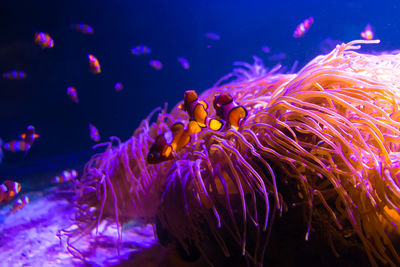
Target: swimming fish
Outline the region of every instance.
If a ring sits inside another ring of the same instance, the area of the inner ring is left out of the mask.
[[[162,63],[158,60],[150,60],[149,62],[150,66],[151,66],[155,69],[157,70],[161,70],[162,68]]]
[[[269,60],[274,61],[280,61],[286,59],[287,55],[286,53],[282,52],[278,53],[272,55],[268,57]]]
[[[24,148],[25,153],[30,149],[35,139],[39,138],[40,137],[39,135],[35,133],[35,127],[31,125],[30,124],[27,128],[26,133],[21,134],[21,137],[24,141],[26,145],[25,146],[25,150]]]
[[[24,142],[26,141],[20,140],[11,140],[11,141],[4,144],[3,146],[4,150],[12,152],[17,152],[24,151],[29,148],[29,145]]]
[[[361,32],[361,36],[366,40],[372,40],[374,37],[374,33],[370,24],[367,24],[367,25],[364,30],[365,31]]]
[[[84,34],[92,34],[94,33],[94,29],[89,25],[85,24],[80,23],[82,24],[72,24],[71,27],[72,28]]]
[[[131,51],[132,54],[135,55],[140,56],[138,55],[143,55],[151,53],[151,49],[150,48],[142,44],[132,48]]]
[[[0,203],[4,203],[8,202],[16,195],[20,192],[21,188],[21,184],[17,182],[8,180],[5,180],[0,186]]]
[[[115,91],[118,92],[122,90],[123,90],[123,84],[119,82],[117,82],[114,87]]]
[[[11,70],[13,71],[3,73],[2,77],[5,79],[14,80],[18,80],[26,78],[26,76],[27,76],[25,72],[21,71]]]
[[[40,46],[41,46],[42,49],[50,48],[54,47],[54,42],[52,38],[51,38],[49,34],[41,32],[36,32],[34,38],[34,42]]]
[[[208,107],[207,103],[198,99],[197,93],[193,90],[187,90],[184,95],[184,103],[179,106],[179,108],[187,112],[189,116],[189,120],[192,121],[192,120],[197,122],[201,128],[209,127],[210,129],[218,131],[223,128],[224,124],[221,120],[216,119],[208,117]]]
[[[163,162],[172,159],[175,155],[175,153],[181,149],[189,143],[192,135],[201,131],[201,129],[195,121],[191,121],[186,129],[184,129],[184,124],[181,122],[176,122],[171,126],[169,131],[163,133],[157,136],[148,153],[147,160],[149,164],[155,164]]]
[[[76,178],[78,174],[76,170],[72,169],[71,170],[67,169],[68,170],[64,170],[61,174],[56,176],[51,179],[53,180],[51,180],[53,184],[57,184],[64,183],[70,181],[75,178]]]
[[[93,74],[97,74],[101,73],[101,67],[99,62],[97,58],[94,56],[90,54],[88,54],[89,64],[89,72],[92,72]]]
[[[68,87],[67,90],[67,94],[73,102],[78,103],[79,103],[79,100],[76,88],[74,87]]]
[[[214,95],[213,103],[217,116],[221,118],[225,121],[232,127],[236,129],[240,126],[247,116],[247,111],[243,105],[239,105],[235,102],[230,94],[226,93],[222,93]]]
[[[98,142],[100,141],[100,137],[98,129],[93,125],[91,124],[89,124],[90,136],[93,141]]]
[[[24,196],[16,200],[14,204],[13,203],[13,208],[6,214],[8,215],[17,212],[17,211],[22,209],[25,205],[29,203],[29,199],[28,196]]]
[[[209,39],[215,40],[219,40],[220,39],[220,35],[217,34],[212,32],[209,32],[205,34],[205,37]]]
[[[189,62],[186,58],[180,57],[179,56],[178,60],[184,69],[188,69],[190,68],[190,64]]]
[[[295,38],[299,38],[305,35],[305,34],[310,28],[314,21],[313,17],[311,16],[305,20],[297,26],[294,32],[293,37]]]
[[[262,46],[261,49],[264,53],[270,53],[270,51],[271,51],[269,46]]]

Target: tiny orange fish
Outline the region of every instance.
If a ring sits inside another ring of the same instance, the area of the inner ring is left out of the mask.
[[[13,208],[6,214],[8,215],[14,213],[22,209],[25,205],[29,203],[29,199],[28,196],[24,196],[16,200],[14,204],[13,203]]]
[[[156,60],[150,60],[149,62],[150,66],[151,66],[156,70],[161,70],[163,66],[161,62],[162,61]]]
[[[94,29],[89,25],[81,23],[79,24],[72,24],[71,27],[72,28],[84,34],[92,34],[94,33]]]
[[[361,32],[361,36],[366,40],[372,40],[374,37],[374,33],[370,24],[367,24],[367,25],[363,32]]]
[[[97,74],[101,73],[101,67],[99,62],[97,58],[94,56],[90,54],[88,54],[89,66],[89,71],[93,73],[93,74]]]
[[[117,82],[114,87],[115,91],[118,92],[123,90],[123,84],[119,82]]]
[[[74,87],[68,87],[67,90],[67,94],[73,102],[78,103],[79,103],[79,100],[76,88]]]
[[[29,145],[24,142],[26,141],[20,140],[11,140],[3,145],[4,150],[12,152],[19,152],[24,151],[27,149],[29,149]]]
[[[35,127],[31,125],[27,127],[27,129],[26,133],[21,134],[21,138],[24,140],[26,145],[24,150],[25,152],[26,153],[31,147],[34,141],[35,140],[40,137],[39,135],[35,133]]]
[[[75,178],[76,178],[78,174],[76,170],[72,169],[70,170],[68,169],[64,171],[59,175],[52,178],[52,183],[57,184],[64,183],[70,181]]]
[[[247,111],[243,105],[239,105],[235,102],[230,94],[227,93],[215,94],[213,101],[213,105],[216,111],[217,116],[221,118],[225,121],[232,127],[236,129],[240,126],[247,116]]]
[[[0,203],[6,202],[5,203],[9,202],[14,196],[15,196],[20,192],[21,188],[21,184],[17,182],[13,181],[7,180],[0,185]]]
[[[293,37],[295,38],[299,38],[305,35],[305,34],[310,28],[314,21],[313,17],[311,16],[305,20],[297,26],[294,32]]]
[[[89,124],[90,136],[93,141],[98,142],[100,141],[100,137],[98,129],[93,125],[91,124]]]
[[[26,74],[25,72],[21,71],[11,70],[13,71],[3,73],[2,77],[5,79],[14,80],[16,80],[25,79],[27,75]]]
[[[180,57],[179,56],[178,60],[184,69],[188,69],[190,68],[190,64],[189,62],[186,58]]]
[[[42,49],[50,48],[54,47],[54,43],[53,39],[49,36],[49,34],[41,32],[36,32],[34,38],[34,42],[40,46],[41,46]]]

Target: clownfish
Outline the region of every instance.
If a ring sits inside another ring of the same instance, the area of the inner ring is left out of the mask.
[[[21,71],[11,70],[13,71],[3,73],[2,77],[5,79],[14,80],[18,80],[26,78],[26,76],[27,76],[25,72]]]
[[[123,89],[124,88],[122,83],[118,82],[117,82],[114,87],[115,91],[118,92],[122,91]]]
[[[361,35],[363,39],[368,40],[372,40],[374,37],[374,33],[370,24],[367,24],[367,25],[363,32],[361,32]]]
[[[151,48],[148,47],[144,45],[139,45],[137,46],[132,48],[131,51],[132,54],[135,55],[140,56],[138,55],[143,55],[151,53]]]
[[[235,102],[230,94],[226,93],[222,93],[214,96],[213,105],[216,111],[217,116],[221,118],[227,122],[230,126],[236,129],[240,126],[243,121],[247,116],[247,111],[243,105],[239,105]]]
[[[73,170],[68,170],[68,169],[64,171],[59,175],[54,177],[53,176],[52,180],[51,180],[53,184],[58,184],[68,182],[77,177],[78,174],[76,170],[72,169]]]
[[[25,141],[21,140],[11,140],[11,141],[4,144],[3,146],[4,150],[12,152],[17,152],[24,151],[27,149],[29,149],[29,146]]]
[[[25,205],[29,203],[29,199],[28,196],[23,196],[23,197],[18,199],[13,205],[13,208],[6,214],[8,215],[16,212],[17,211],[22,209]]]
[[[199,101],[197,93],[193,90],[187,90],[184,95],[184,103],[179,106],[179,108],[187,112],[189,116],[190,121],[195,120],[199,125],[199,126],[203,128],[208,127],[213,130],[218,131],[222,129],[225,124],[220,120],[208,117],[208,104],[204,101]]]
[[[26,154],[29,149],[30,149],[35,139],[36,139],[40,137],[39,135],[35,133],[35,129],[34,126],[31,125],[27,127],[27,132],[20,135],[22,139],[23,139],[25,143],[25,147],[24,150]]]
[[[161,70],[163,66],[161,61],[157,60],[151,60],[148,62],[150,63],[148,64],[156,70]]]
[[[41,46],[42,49],[49,48],[50,48],[54,47],[54,43],[53,39],[49,36],[49,34],[41,32],[36,32],[34,38],[34,42],[40,46]]]
[[[71,27],[72,28],[84,34],[92,34],[94,33],[94,29],[89,25],[81,23],[82,24],[72,24]]]
[[[99,142],[101,138],[100,137],[99,131],[98,130],[94,125],[90,124],[89,123],[89,127],[90,135],[91,139],[96,142]]]
[[[19,193],[21,189],[21,184],[17,182],[9,181],[11,180],[5,180],[0,186],[0,203],[5,202],[5,203],[10,201],[13,197]]]
[[[310,28],[314,21],[313,17],[311,16],[298,25],[295,30],[293,34],[294,39],[295,38],[298,38],[304,36],[305,34]]]
[[[97,58],[94,56],[90,54],[88,54],[89,64],[89,72],[92,72],[93,74],[97,74],[101,73],[101,67],[99,62]]]
[[[67,90],[67,94],[73,102],[78,103],[79,103],[79,100],[76,88],[74,87],[68,87]]]
[[[184,69],[188,69],[190,68],[190,64],[188,60],[186,58],[180,57],[179,56],[178,61],[182,66]]]
[[[171,126],[169,131],[163,133],[157,136],[148,153],[147,160],[149,164],[155,164],[163,162],[169,160],[173,158],[175,153],[181,149],[185,146],[190,142],[191,135],[202,131],[198,124],[194,121],[190,121],[187,129],[184,129],[183,123],[179,122],[176,123]]]

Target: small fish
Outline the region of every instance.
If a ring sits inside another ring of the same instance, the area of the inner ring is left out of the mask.
[[[94,56],[90,54],[88,54],[89,66],[89,72],[92,72],[93,74],[97,74],[101,73],[101,69],[100,64],[97,58]]]
[[[117,82],[114,87],[115,91],[118,92],[123,90],[123,84],[119,82]]]
[[[91,124],[89,124],[90,136],[93,141],[98,142],[100,141],[100,137],[98,129],[93,125]]]
[[[189,62],[186,58],[180,57],[179,56],[178,60],[184,69],[188,69],[190,68],[190,64]]]
[[[189,120],[197,122],[201,128],[209,127],[213,130],[218,131],[224,127],[223,122],[219,120],[212,118],[208,117],[208,107],[207,103],[198,99],[197,93],[193,90],[187,90],[184,95],[184,103],[179,106],[179,108],[187,112],[189,116]]]
[[[15,196],[20,192],[21,188],[21,184],[17,182],[8,180],[5,180],[0,186],[0,203],[6,203],[8,202]]]
[[[190,142],[191,135],[197,133],[201,131],[201,129],[195,121],[191,121],[185,130],[183,123],[179,122],[174,123],[170,128],[170,130],[164,133],[157,136],[149,151],[147,158],[147,162],[150,164],[155,164],[163,162],[171,159],[175,157],[176,152],[180,150]]]
[[[235,102],[230,94],[226,93],[222,93],[214,95],[213,103],[217,116],[221,118],[225,121],[232,127],[236,129],[240,126],[247,116],[247,111],[243,105],[239,105]]]
[[[78,103],[79,103],[79,100],[76,88],[74,87],[68,87],[67,90],[67,94],[73,102]]]
[[[5,79],[14,80],[18,80],[26,78],[26,76],[27,76],[25,72],[21,71],[11,70],[13,71],[3,73],[2,77]]]
[[[151,53],[151,49],[148,47],[144,45],[139,45],[137,46],[132,48],[131,51],[132,54],[135,55],[140,56],[138,55],[143,55]]]
[[[151,66],[155,69],[157,70],[161,70],[162,68],[162,63],[158,60],[150,60],[149,62],[150,66]]]
[[[72,169],[71,170],[67,169],[68,170],[63,171],[60,175],[53,177],[51,181],[52,181],[53,184],[57,184],[64,183],[70,181],[75,178],[76,178],[78,174],[76,170]]]
[[[374,37],[374,33],[370,24],[367,24],[367,25],[364,30],[365,31],[361,32],[361,36],[366,40],[372,40]]]
[[[25,154],[31,148],[34,141],[35,140],[40,137],[39,135],[35,133],[35,127],[31,125],[30,124],[27,128],[26,133],[21,134],[21,137],[24,141],[26,145],[25,146]]]
[[[283,60],[287,58],[287,54],[283,52],[279,53],[277,53],[272,55],[268,57],[269,60],[274,61],[279,61]]]
[[[24,142],[26,141],[20,140],[13,140],[9,142],[4,144],[3,146],[4,150],[12,152],[19,152],[24,151],[28,149],[29,149],[29,145]]]
[[[17,211],[22,209],[25,205],[29,203],[29,199],[28,196],[24,196],[16,200],[14,204],[13,203],[13,208],[6,214],[8,215],[17,212]]]
[[[314,21],[313,17],[311,16],[305,20],[297,26],[294,32],[293,37],[295,38],[299,38],[305,35],[305,34],[310,28]]]
[[[264,53],[270,53],[270,51],[271,51],[269,46],[262,46],[261,49]]]
[[[49,34],[41,32],[36,32],[34,38],[34,42],[40,46],[41,46],[42,49],[50,48],[54,47],[54,43],[53,39],[49,36]]]
[[[220,39],[220,35],[217,34],[212,32],[209,32],[205,34],[205,37],[212,40],[218,40]]]
[[[80,23],[82,24],[72,24],[71,27],[72,28],[84,34],[92,34],[94,33],[94,29],[89,25],[85,24]]]

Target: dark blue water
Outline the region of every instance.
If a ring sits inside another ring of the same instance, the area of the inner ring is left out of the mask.
[[[46,158],[89,150],[94,143],[89,136],[88,123],[97,125],[103,141],[114,135],[126,141],[144,117],[156,107],[168,102],[171,107],[183,98],[183,92],[188,89],[205,90],[221,77],[231,71],[233,61],[252,61],[252,56],[257,55],[262,58],[267,66],[273,67],[277,62],[269,61],[267,56],[284,51],[288,57],[280,62],[290,67],[297,59],[300,67],[320,53],[324,53],[332,47],[323,43],[327,38],[346,42],[361,38],[360,33],[369,22],[374,29],[376,37],[382,40],[382,44],[369,46],[365,51],[400,49],[400,22],[398,1],[234,1],[230,0],[214,1],[7,1],[0,2],[0,73],[16,69],[25,71],[28,76],[25,80],[13,81],[0,79],[0,137],[5,141],[15,139],[31,124],[35,126],[40,137],[26,156],[7,153],[3,163],[5,167],[16,162],[36,161]],[[43,50],[32,41],[35,31],[49,32],[55,43],[54,48]],[[312,15],[315,22],[303,38],[296,39],[292,36],[297,24]],[[95,55],[100,61],[103,73],[96,75],[88,72],[87,53]],[[94,35],[84,35],[70,28],[71,23],[87,23],[95,29]],[[153,51],[150,55],[135,57],[130,52],[130,48],[140,44],[148,45]],[[75,104],[66,95],[67,86],[76,86],[81,103]],[[151,59],[157,59],[163,62],[163,69],[159,71],[152,69],[147,62]],[[177,61],[177,57],[186,57],[191,63],[190,70],[184,70]],[[205,32],[215,32],[221,36],[220,40],[214,41],[204,38]],[[116,94],[113,88],[116,81],[124,84],[124,90]],[[272,52],[268,55],[261,51],[262,45],[268,45]]]

